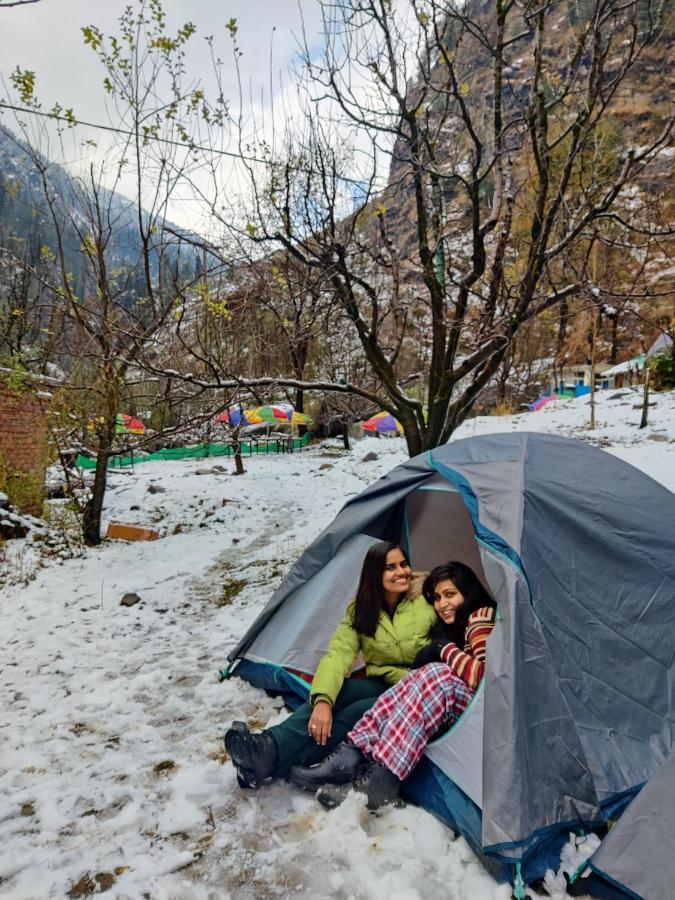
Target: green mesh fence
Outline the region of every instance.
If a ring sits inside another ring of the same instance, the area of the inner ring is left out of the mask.
[[[120,455],[112,456],[109,461],[109,465],[115,468],[138,464],[152,460],[171,460],[198,459],[210,457],[230,457],[234,455],[234,449],[231,444],[221,443],[204,443],[195,446],[180,448],[168,448],[146,455],[136,455],[132,452]],[[293,438],[264,439],[241,441],[240,446],[242,455],[247,456],[258,454],[281,453],[288,453],[301,448],[309,444],[311,438],[307,432],[303,437]],[[87,469],[93,469],[96,465],[96,459],[78,455],[76,461],[76,466]]]

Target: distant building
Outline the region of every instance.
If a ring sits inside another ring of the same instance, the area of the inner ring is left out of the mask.
[[[642,354],[632,359],[616,365],[601,372],[600,377],[600,387],[613,389],[631,386],[638,380],[643,369],[647,358],[647,354]]]
[[[592,365],[584,363],[582,364],[570,364],[565,367],[563,371],[563,380],[565,388],[576,388],[585,387],[590,389],[591,385],[591,375]],[[600,362],[595,364],[595,385],[596,389],[601,389],[603,380],[602,375],[604,368],[609,364],[606,362]]]

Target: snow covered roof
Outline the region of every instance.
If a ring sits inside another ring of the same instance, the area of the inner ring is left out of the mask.
[[[646,358],[646,354],[642,354],[632,359],[621,363],[601,372],[601,377],[613,376],[631,371],[638,371],[644,367],[644,363]]]
[[[663,333],[656,340],[649,349],[647,353],[647,358],[651,358],[653,356],[664,352],[672,346],[672,339],[667,334]]]

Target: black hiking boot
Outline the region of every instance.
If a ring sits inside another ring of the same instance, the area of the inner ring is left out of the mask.
[[[226,731],[224,738],[225,749],[228,753],[237,772],[239,787],[257,789],[267,778],[271,776],[277,764],[278,758],[277,748],[273,737],[265,731],[255,734],[251,733],[247,725],[239,721],[235,721],[230,729]]]
[[[400,781],[389,769],[372,761],[367,767],[364,772],[347,784],[338,785],[326,784],[319,789],[316,796],[320,804],[326,809],[330,810],[340,805],[351,790],[367,795],[366,808],[373,811],[392,804],[399,806],[404,804],[399,799]]]
[[[325,784],[343,785],[349,782],[361,773],[367,765],[368,761],[361,751],[347,742],[342,742],[323,760],[319,763],[308,767],[300,766],[292,766],[289,773],[289,781],[300,788],[313,791]]]

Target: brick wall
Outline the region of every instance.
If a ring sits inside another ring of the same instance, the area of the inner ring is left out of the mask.
[[[31,391],[14,392],[0,377],[0,490],[8,495],[12,503],[22,511],[41,516],[44,497],[44,479],[48,448],[48,431],[44,403]]]

